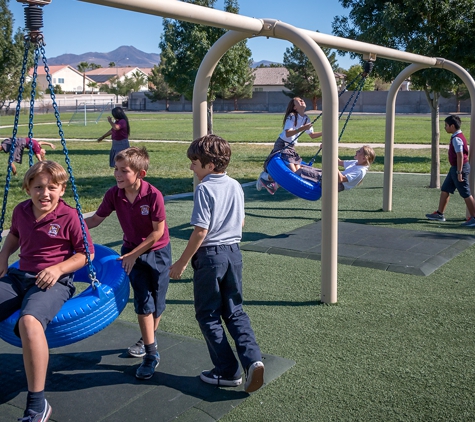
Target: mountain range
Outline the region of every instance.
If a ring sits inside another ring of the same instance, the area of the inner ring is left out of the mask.
[[[108,53],[90,52],[82,54],[64,54],[56,57],[48,58],[48,65],[69,65],[76,68],[78,64],[82,62],[93,63],[105,67],[109,67],[109,63],[114,62],[117,67],[132,67],[149,68],[160,63],[160,55],[155,53],[146,53],[137,49],[132,46],[122,46]]]
[[[109,63],[114,62],[117,67],[129,67],[149,68],[159,64],[160,60],[160,55],[155,53],[146,53],[132,46],[122,46],[108,53],[90,52],[79,54],[64,54],[56,57],[48,58],[48,65],[69,65],[76,68],[78,64],[82,62],[93,63],[105,67],[109,67]],[[252,67],[256,67],[262,64],[267,66],[276,62],[266,60],[262,60],[258,62],[253,62]]]

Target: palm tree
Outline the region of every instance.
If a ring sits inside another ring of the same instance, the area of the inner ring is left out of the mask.
[[[78,71],[82,73],[83,75],[83,94],[85,94],[85,90],[86,84],[85,82],[86,78],[86,74],[87,70],[92,70],[97,69],[102,67],[103,66],[94,63],[82,62],[80,62],[77,66]],[[91,87],[90,83],[88,86]]]
[[[78,71],[82,73],[83,75],[83,92],[81,93],[85,94],[85,90],[86,84],[85,82],[86,78],[86,71],[90,68],[91,64],[87,62],[80,62],[77,66]]]
[[[92,93],[94,93],[94,89],[96,89],[100,86],[99,85],[98,83],[93,81],[94,82],[89,82],[87,86],[92,89]]]

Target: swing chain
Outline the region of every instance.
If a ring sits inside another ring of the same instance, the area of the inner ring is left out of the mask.
[[[37,78],[37,74],[39,55],[39,49],[35,47],[34,56],[34,64],[32,81],[31,88],[30,104],[29,121],[29,125],[28,138],[30,139],[29,146],[29,164],[30,168],[34,164],[33,159],[33,143],[32,141],[33,137],[34,115],[34,107],[36,94]]]
[[[80,223],[83,239],[89,275],[94,288],[97,283],[100,285],[99,281],[96,279],[96,275],[90,256],[90,251],[86,231],[84,218],[83,216],[76,184],[72,168],[61,122],[60,115],[56,101],[52,80],[47,62],[44,46],[42,44],[40,48],[48,85],[56,119],[64,155],[65,155],[65,161],[67,165],[67,169],[72,186],[73,194]]]
[[[24,89],[25,77],[27,70],[27,65],[30,45],[29,41],[25,39],[24,44],[24,55],[21,74],[15,113],[14,123],[11,141],[11,145],[9,155],[5,187],[1,214],[0,219],[0,243],[2,240],[3,226],[4,226],[8,197],[9,190],[12,172],[12,164],[14,160],[14,154],[16,142],[16,138],[19,122],[19,118],[21,110],[21,105]]]

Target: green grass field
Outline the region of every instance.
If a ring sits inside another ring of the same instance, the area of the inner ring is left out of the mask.
[[[214,132],[230,142],[274,142],[282,127],[283,113],[214,113]],[[159,112],[157,113],[128,113],[131,129],[130,139],[139,140],[166,140],[191,141],[193,136],[192,123],[192,113],[175,113]],[[384,143],[385,131],[385,115],[378,115],[358,114],[354,113],[351,117],[341,139],[341,143]],[[395,143],[410,144],[430,144],[431,134],[431,120],[429,115],[397,115],[395,129]],[[89,124],[85,126],[67,125],[72,113],[66,113],[60,116],[66,139],[96,139],[110,128],[105,113],[97,124]],[[53,114],[35,115],[34,137],[59,139],[55,118]],[[28,132],[28,116],[22,113],[18,133],[19,137],[26,137]],[[13,116],[1,116],[0,121],[0,126],[13,125]],[[470,116],[462,116],[464,134],[468,137]],[[0,137],[10,137],[12,132],[11,126],[0,128]],[[445,140],[445,134],[443,122],[445,116],[441,115],[440,119],[441,143]],[[314,130],[321,131],[321,118],[315,123]],[[309,116],[312,120],[320,113],[309,111]],[[340,130],[345,122],[346,114],[340,119]],[[304,134],[300,140],[307,141],[311,139]]]

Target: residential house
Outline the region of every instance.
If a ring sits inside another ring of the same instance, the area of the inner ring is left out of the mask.
[[[87,71],[86,74],[89,78],[100,85],[105,84],[110,84],[110,80],[114,78],[118,78],[118,80],[123,81],[126,77],[131,79],[136,72],[145,75],[143,76],[148,77],[147,71],[151,71],[151,69],[143,69],[136,67],[130,67],[116,67],[100,68],[92,70]],[[140,89],[140,91],[148,91],[148,81]]]
[[[284,87],[284,80],[287,79],[289,73],[286,67],[263,67],[261,68],[255,68],[254,71],[255,78],[253,86],[253,91],[257,92],[290,91]]]
[[[69,65],[52,65],[48,67],[53,87],[59,85],[63,92],[83,93],[83,74],[73,67]],[[44,92],[48,87],[48,82],[46,78],[46,73],[44,67],[38,65],[37,72],[37,87]],[[93,82],[86,74],[86,92],[92,92],[91,88],[88,87],[88,83]],[[29,77],[33,78],[33,67],[29,72]]]
[[[262,92],[289,91],[284,85],[284,81],[288,78],[289,72],[286,67],[264,67],[260,68],[255,68],[254,71],[255,78],[253,86],[253,92]],[[340,73],[335,73],[336,82],[339,87],[346,76]]]

